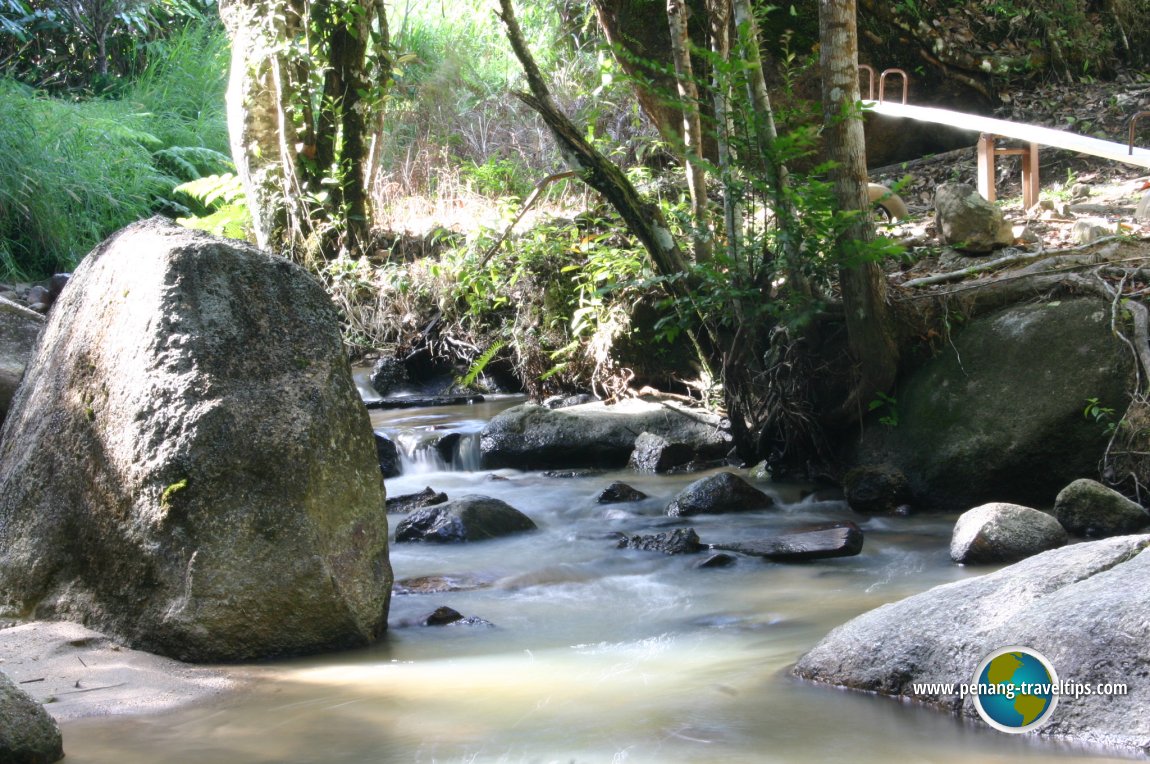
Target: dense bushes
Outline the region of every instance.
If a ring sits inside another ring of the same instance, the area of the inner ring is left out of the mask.
[[[186,212],[172,188],[185,181],[230,166],[223,101],[227,57],[222,33],[213,25],[195,25],[148,46],[149,62],[144,71],[115,98],[54,98],[10,79],[0,80],[0,280],[40,278],[54,271],[67,270],[103,238],[124,225],[157,212]]]

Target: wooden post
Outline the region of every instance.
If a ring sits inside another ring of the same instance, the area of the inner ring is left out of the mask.
[[[1040,191],[1039,146],[1035,143],[1029,143],[1027,149],[1022,155],[1022,188],[1024,209],[1028,210],[1038,203]]]
[[[996,136],[988,133],[981,133],[977,146],[977,185],[978,191],[987,201],[994,202],[996,198],[995,183],[995,176]]]

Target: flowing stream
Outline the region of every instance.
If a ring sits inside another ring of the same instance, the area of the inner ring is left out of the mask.
[[[396,544],[390,550],[396,579],[445,574],[476,588],[440,594],[397,594],[392,601],[389,635],[369,649],[244,668],[253,678],[248,688],[200,706],[160,715],[83,719],[62,724],[69,764],[381,762],[883,762],[1103,761],[1099,753],[983,729],[922,707],[801,683],[790,676],[790,665],[829,630],[861,612],[940,584],[984,572],[951,565],[946,551],[953,517],[866,518],[852,514],[843,503],[805,495],[799,486],[762,485],[782,506],[756,513],[690,519],[704,542],[748,540],[815,521],[854,519],[867,534],[859,557],[785,566],[747,558],[726,569],[696,569],[697,557],[615,549],[611,533],[653,533],[680,525],[661,513],[670,496],[697,476],[643,476],[624,472],[564,478],[508,470],[476,472],[472,438],[486,419],[514,400],[467,407],[373,413],[373,424],[405,446],[404,475],[386,482],[391,497],[431,486],[453,497],[475,492],[503,499],[533,517],[541,530],[507,539],[454,546]],[[598,505],[594,496],[613,479],[622,479],[651,496],[638,504]],[[413,626],[442,604],[495,625]],[[452,432],[462,433],[449,466],[430,440]]]

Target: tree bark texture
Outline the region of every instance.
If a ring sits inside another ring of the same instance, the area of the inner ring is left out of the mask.
[[[691,43],[688,30],[689,8],[684,0],[667,0],[667,12],[672,54],[674,60],[679,107],[682,112],[682,152],[689,194],[691,199],[694,222],[694,247],[696,260],[707,260],[712,252],[707,211],[706,173],[702,161],[702,128],[699,93],[690,56]]]
[[[835,164],[832,173],[835,198],[841,210],[859,213],[840,234],[836,244],[840,261],[839,274],[850,350],[859,370],[858,384],[853,394],[840,411],[845,416],[853,418],[879,393],[889,389],[897,374],[898,348],[886,300],[886,280],[878,263],[864,259],[865,248],[874,238],[869,211],[862,116],[858,108],[860,96],[858,82],[856,15],[855,0],[820,0],[820,64],[823,85],[824,141],[828,157]]]
[[[382,52],[388,43],[388,28],[382,0],[221,0],[220,12],[232,42],[232,60],[227,105],[233,158],[247,194],[257,241],[261,247],[285,254],[297,254],[308,237],[323,250],[328,247],[328,233],[336,232],[338,246],[357,254],[366,242],[369,223],[367,161],[368,132],[373,129],[390,72]]]

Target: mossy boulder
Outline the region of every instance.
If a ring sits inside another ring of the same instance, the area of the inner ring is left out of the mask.
[[[1088,400],[1096,397],[1102,405],[1121,411],[1126,407],[1133,378],[1132,359],[1128,349],[1111,333],[1110,305],[1098,299],[1082,298],[1015,306],[968,322],[934,357],[909,376],[895,395],[898,417],[897,427],[872,423],[847,459],[856,464],[889,464],[906,474],[917,504],[936,509],[959,510],[995,500],[1048,508],[1067,479],[1095,477],[1107,440],[1104,426],[1082,415]]]
[[[1059,492],[1055,501],[1053,514],[1068,531],[1078,536],[1103,537],[1133,533],[1150,525],[1150,514],[1139,504],[1096,481],[1083,478],[1072,482]]]

